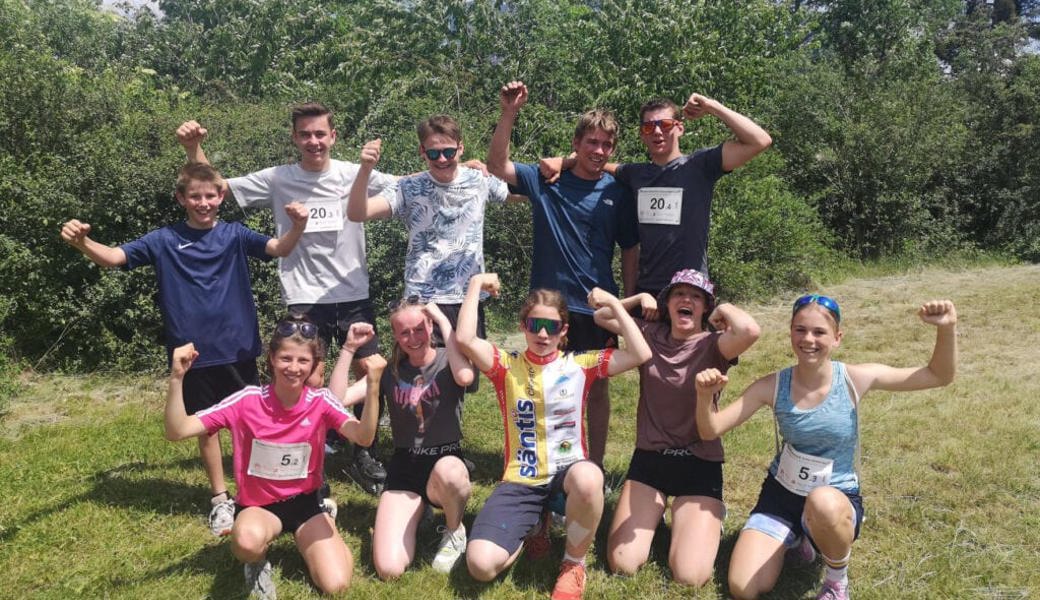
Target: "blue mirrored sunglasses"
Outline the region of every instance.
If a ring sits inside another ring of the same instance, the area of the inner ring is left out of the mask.
[[[458,147],[447,147],[449,148],[435,149],[424,149],[423,151],[425,155],[429,160],[434,161],[438,160],[442,154],[447,160],[453,159],[456,155],[458,151]]]
[[[562,329],[564,323],[560,320],[544,318],[527,317],[524,321],[525,328],[528,332],[536,334],[545,328],[547,335],[557,335]]]
[[[792,315],[798,311],[802,307],[808,304],[815,303],[821,306],[831,312],[839,324],[841,320],[841,313],[839,305],[835,300],[827,296],[815,294],[807,294],[797,299],[794,303],[792,311]]]
[[[304,339],[313,339],[317,337],[318,333],[318,326],[312,323],[304,321],[279,321],[275,327],[275,333],[281,337],[289,337],[298,332]]]

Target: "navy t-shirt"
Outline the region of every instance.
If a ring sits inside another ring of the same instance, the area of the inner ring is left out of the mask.
[[[163,315],[168,357],[172,355],[173,348],[191,342],[199,353],[195,367],[225,364],[256,358],[261,352],[256,309],[252,293],[247,257],[270,260],[265,250],[269,237],[256,233],[237,222],[230,223],[219,221],[214,228],[205,230],[193,229],[183,222],[161,228],[121,246],[127,257],[126,270],[145,265],[155,266],[158,281],[160,309]]]
[[[547,184],[540,174],[536,165],[513,163],[517,177],[517,191],[530,199],[533,219],[533,253],[530,287],[556,289],[563,294],[569,310],[576,313],[593,314],[587,303],[588,291],[597,286],[617,296],[619,290],[613,278],[612,264],[615,243],[626,249],[639,243],[634,205],[630,191],[606,172],[597,180],[580,179],[570,171],[564,171],[556,183]]]
[[[632,190],[639,225],[638,233],[641,244],[637,290],[649,292],[655,295],[669,283],[675,272],[684,269],[695,269],[708,274],[707,256],[711,207],[715,183],[725,174],[722,168],[722,144],[677,158],[662,167],[652,163],[634,163],[620,165],[616,172],[616,178]]]

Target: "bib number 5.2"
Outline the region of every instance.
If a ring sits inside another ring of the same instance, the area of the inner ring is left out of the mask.
[[[272,480],[290,480],[303,479],[307,477],[311,448],[309,443],[282,444],[254,439],[251,448],[248,470],[249,475]]]

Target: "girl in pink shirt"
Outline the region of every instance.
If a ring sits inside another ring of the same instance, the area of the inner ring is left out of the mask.
[[[376,354],[360,360],[367,374],[363,422],[353,417],[330,390],[310,388],[304,384],[325,352],[315,325],[309,321],[288,319],[278,322],[267,351],[272,384],[245,388],[210,409],[187,416],[183,401],[183,379],[198,354],[191,343],[174,349],[165,416],[166,437],[173,441],[229,429],[234,439],[234,471],[238,491],[235,521],[231,534],[233,555],[245,563],[246,579],[252,593],[262,599],[275,597],[266,551],[271,542],[283,532],[291,532],[316,586],[324,593],[336,593],[349,587],[353,566],[352,555],[336,529],[335,522],[323,509],[318,493],[322,481],[325,431],[335,427],[345,438],[362,445],[370,445],[377,427],[379,381],[387,362]],[[348,334],[346,350],[359,348],[375,334],[371,324],[354,323]],[[349,363],[352,353],[340,354]]]

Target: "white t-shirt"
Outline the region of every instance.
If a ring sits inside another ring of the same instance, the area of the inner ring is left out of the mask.
[[[508,194],[507,185],[501,180],[467,167],[459,167],[455,179],[449,183],[439,183],[427,172],[400,179],[396,194],[384,196],[390,204],[393,215],[405,224],[408,234],[408,248],[405,260],[405,297],[416,295],[435,302],[457,304],[462,302],[470,277],[484,271],[483,238],[486,201],[504,202]]]
[[[229,187],[240,207],[270,207],[273,211],[278,236],[283,235],[293,225],[283,209],[293,201],[303,202],[310,214],[307,228],[297,246],[289,256],[279,259],[279,272],[285,304],[328,304],[368,299],[369,286],[363,225],[346,219],[346,207],[350,189],[359,169],[357,164],[332,159],[329,168],[321,172],[306,171],[297,164],[280,165],[228,180]],[[369,180],[368,195],[392,196],[396,178],[374,170]]]

